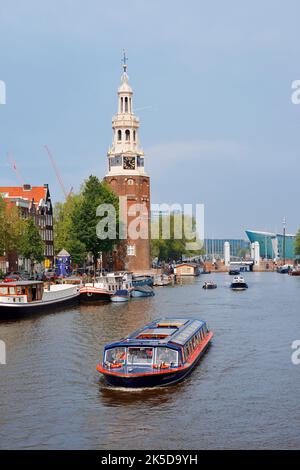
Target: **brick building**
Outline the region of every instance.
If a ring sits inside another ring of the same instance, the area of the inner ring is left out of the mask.
[[[149,270],[150,264],[150,179],[145,170],[145,160],[138,136],[139,120],[134,113],[132,100],[133,92],[128,82],[126,58],[124,57],[123,73],[121,79],[121,84],[118,90],[118,113],[112,118],[113,143],[108,153],[108,173],[104,177],[117,196],[123,196],[121,205],[124,209],[124,217],[119,216],[128,228],[133,225],[133,221],[139,218],[138,226],[136,232],[142,232],[137,239],[128,230],[124,242],[115,252],[113,258],[113,269],[124,269],[135,272]]]
[[[18,208],[20,217],[25,219],[30,216],[34,217],[36,225],[39,229],[44,245],[45,266],[49,267],[53,266],[54,260],[53,224],[53,212],[51,198],[49,188],[47,184],[40,186],[32,186],[28,184],[18,187],[0,187],[0,193],[7,204],[14,205]],[[26,269],[26,260],[19,258],[16,253],[9,253],[5,258],[0,259],[2,270],[5,264],[6,268],[11,271],[15,271],[21,268]]]

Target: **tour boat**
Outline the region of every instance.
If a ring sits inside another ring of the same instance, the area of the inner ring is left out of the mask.
[[[40,281],[30,281],[22,280],[20,281],[0,283],[0,316],[5,315],[10,315],[32,313],[43,310],[64,306],[67,304],[75,303],[79,300],[80,290],[80,285],[60,284],[45,284]]]
[[[240,291],[242,290],[246,290],[248,287],[247,282],[246,284],[245,280],[243,276],[235,276],[230,286],[232,290]]]
[[[211,341],[213,334],[208,328],[205,321],[192,318],[163,318],[151,322],[127,337],[117,342],[106,345],[104,349],[103,361],[96,368],[104,377],[108,383],[115,386],[136,388],[143,387],[165,386],[176,383],[184,379],[195,367]]]
[[[202,287],[204,288],[202,289],[207,289],[207,290],[211,289],[215,289],[217,288],[217,284],[213,281],[206,281]]]
[[[80,292],[80,300],[83,302],[89,302],[108,301],[112,300],[113,295],[119,290],[130,290],[132,287],[132,274],[127,272],[115,272],[104,275],[98,276],[95,280],[95,282],[90,283],[86,283],[81,287]]]
[[[134,286],[130,292],[131,297],[135,298],[142,297],[150,297],[155,295],[154,292],[153,288],[148,285],[143,285],[145,286]]]

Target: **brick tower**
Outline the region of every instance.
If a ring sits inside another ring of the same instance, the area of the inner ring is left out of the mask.
[[[113,142],[107,155],[108,159],[108,172],[105,179],[117,196],[123,196],[121,205],[127,204],[127,211],[122,218],[128,228],[125,233],[124,240],[114,253],[113,266],[115,270],[123,269],[135,272],[147,271],[150,267],[150,179],[145,170],[145,162],[144,153],[141,148],[138,135],[139,119],[133,112],[133,91],[129,84],[129,78],[127,74],[127,60],[124,53],[123,66],[123,72],[121,78],[121,84],[118,90],[118,113],[112,118]],[[140,236],[135,236],[129,228],[134,225],[137,229],[135,233],[140,232]]]

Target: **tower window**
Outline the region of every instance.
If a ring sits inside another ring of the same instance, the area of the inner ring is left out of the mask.
[[[130,139],[130,130],[127,129],[125,132],[125,137],[126,141],[129,141]]]
[[[118,130],[118,141],[121,141],[122,139],[122,131],[120,130]]]
[[[136,132],[134,129],[133,134],[133,139],[135,143],[136,140]]]
[[[128,97],[125,97],[125,111],[127,114],[128,110]]]
[[[123,113],[123,97],[121,97],[121,113]]]
[[[127,182],[128,185],[133,185],[134,184],[134,180],[132,179],[128,179]]]
[[[127,256],[135,256],[136,254],[136,249],[135,245],[127,245]]]

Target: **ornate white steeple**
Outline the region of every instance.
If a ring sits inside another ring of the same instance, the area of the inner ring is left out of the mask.
[[[129,84],[129,78],[127,74],[127,59],[124,50],[123,63],[123,73],[121,77],[121,84],[118,89],[118,113],[112,118],[113,140],[112,146],[108,152],[108,162],[109,170],[106,176],[121,175],[146,175],[144,168],[144,153],[140,147],[138,135],[139,123],[139,118],[134,115],[132,99],[133,91]]]

